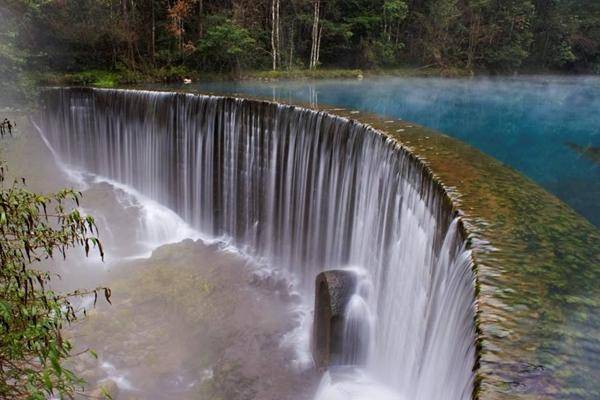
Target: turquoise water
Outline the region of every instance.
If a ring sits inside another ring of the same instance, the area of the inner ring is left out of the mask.
[[[457,79],[429,78],[372,78],[360,80],[261,82],[215,82],[186,85],[186,89],[195,91],[228,94],[236,93],[282,100],[341,106],[407,120],[438,130],[468,143],[523,173],[560,198],[597,226],[600,226],[600,168],[598,152],[600,145],[600,77],[580,77],[531,76],[521,77]]]

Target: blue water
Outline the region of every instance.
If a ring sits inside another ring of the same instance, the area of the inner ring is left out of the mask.
[[[600,226],[600,166],[598,162],[567,145],[568,141],[582,147],[600,147],[600,77],[581,77],[529,76],[519,77],[457,79],[431,78],[372,78],[361,80],[258,82],[221,82],[201,83],[185,87],[194,91],[227,94],[236,93],[282,100],[341,106],[408,120],[435,129],[462,140],[516,169],[556,195],[597,226]]]

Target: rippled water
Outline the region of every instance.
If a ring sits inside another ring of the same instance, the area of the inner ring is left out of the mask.
[[[563,200],[597,226],[600,226],[600,172],[598,149],[600,142],[600,77],[573,77],[538,76],[524,77],[458,79],[420,78],[372,78],[361,80],[344,80],[309,82],[217,82],[188,85],[187,89],[205,92],[242,94],[284,100],[343,106],[409,120],[454,136],[480,149],[523,173]]]

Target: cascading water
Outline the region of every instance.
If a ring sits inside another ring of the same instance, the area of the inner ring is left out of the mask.
[[[373,354],[375,346],[374,339],[374,317],[369,304],[369,298],[372,290],[372,282],[370,281],[368,271],[361,269],[353,268],[349,268],[355,277],[356,282],[356,286],[349,300],[345,310],[342,344],[342,354],[341,365],[354,365],[363,366],[367,363],[369,355]]]
[[[372,288],[367,296],[358,293],[351,303],[349,320],[357,323],[353,333],[364,331],[364,318],[372,318],[368,339],[360,332],[352,354],[364,354],[364,368],[349,379],[357,381],[373,379],[391,389],[373,388],[369,397],[397,392],[407,399],[470,399],[473,391],[475,355],[474,308],[474,288],[470,254],[445,193],[419,161],[392,140],[365,125],[320,112],[264,102],[217,97],[142,91],[75,89],[51,89],[44,92],[43,128],[49,141],[67,164],[115,180],[172,209],[192,226],[209,235],[228,237],[237,248],[298,278],[301,291],[312,297],[314,279],[318,272],[331,267],[360,266],[367,272]],[[336,383],[327,374],[323,384]]]
[[[351,298],[347,306],[346,321],[344,328],[343,349],[343,363],[350,365],[363,365],[366,361],[371,349],[370,340],[372,336],[371,329],[371,314],[365,299],[355,293]]]

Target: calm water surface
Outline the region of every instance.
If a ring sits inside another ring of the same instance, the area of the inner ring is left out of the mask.
[[[518,170],[563,200],[597,226],[600,226],[600,162],[598,152],[600,145],[600,77],[580,77],[531,76],[521,77],[458,79],[428,78],[372,78],[361,80],[261,82],[219,82],[201,83],[185,87],[194,91],[224,94],[242,94],[283,100],[342,106],[408,120],[443,132],[466,142]]]

